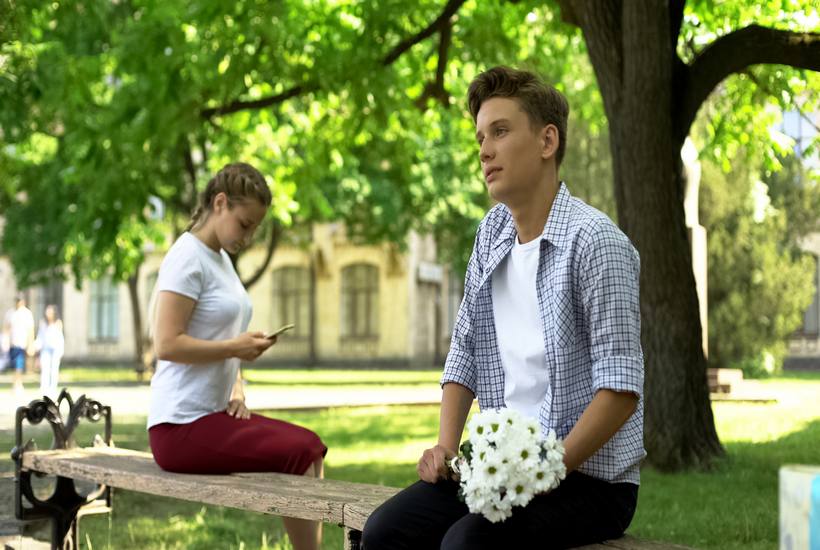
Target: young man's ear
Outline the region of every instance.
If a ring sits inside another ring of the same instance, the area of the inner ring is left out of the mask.
[[[542,158],[546,159],[554,156],[557,152],[559,145],[559,139],[558,130],[556,126],[552,124],[547,124],[542,130],[540,135],[542,143]]]

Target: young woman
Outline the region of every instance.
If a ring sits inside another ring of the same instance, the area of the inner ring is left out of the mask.
[[[165,470],[185,473],[278,472],[319,477],[323,476],[323,459],[327,449],[317,435],[307,429],[251,413],[246,407],[239,366],[241,361],[253,361],[277,341],[260,332],[246,332],[253,311],[250,300],[235,271],[228,253],[235,253],[248,244],[271,203],[271,194],[263,176],[247,163],[228,164],[208,183],[188,229],[173,245],[162,262],[157,281],[154,344],[158,362],[151,384],[151,403],[148,421],[150,445],[157,464]],[[295,550],[318,550],[322,527],[318,522],[282,518]]]
[[[64,350],[63,322],[59,319],[55,305],[47,305],[44,311],[44,319],[40,321],[35,346],[39,351],[41,375],[41,394],[55,398],[57,393],[59,369]]]

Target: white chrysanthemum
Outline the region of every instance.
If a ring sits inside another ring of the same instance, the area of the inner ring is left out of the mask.
[[[468,424],[469,440],[471,446],[470,461],[462,458],[457,461],[462,495],[471,512],[480,513],[491,522],[502,521],[511,515],[513,507],[527,505],[535,494],[551,490],[557,486],[566,474],[563,462],[563,445],[553,430],[542,436],[538,424],[532,419],[524,417],[512,409],[484,410],[473,416]]]

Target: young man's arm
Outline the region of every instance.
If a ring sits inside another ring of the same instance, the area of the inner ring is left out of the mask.
[[[418,464],[417,469],[420,479],[427,482],[434,483],[449,476],[447,461],[456,455],[466,420],[474,398],[472,391],[458,383],[448,383],[444,385],[440,413],[440,425],[438,443],[432,448],[425,450]]]
[[[584,268],[580,279],[585,321],[590,335],[592,367],[593,398],[564,441],[565,449],[564,462],[569,472],[576,469],[599,450],[614,436],[636,411],[643,389],[643,358],[640,339],[640,309],[639,286],[640,260],[629,240],[621,232],[605,226],[591,239],[584,251]]]
[[[565,450],[564,463],[568,472],[575,470],[604,445],[618,431],[634,412],[637,406],[639,398],[636,394],[629,392],[619,392],[607,389],[601,389],[596,394],[564,441]]]

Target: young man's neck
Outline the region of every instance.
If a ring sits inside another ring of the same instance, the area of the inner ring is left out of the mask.
[[[542,233],[561,182],[555,177],[547,180],[536,188],[535,192],[529,195],[522,200],[505,204],[512,214],[519,242],[523,244],[538,238]]]

